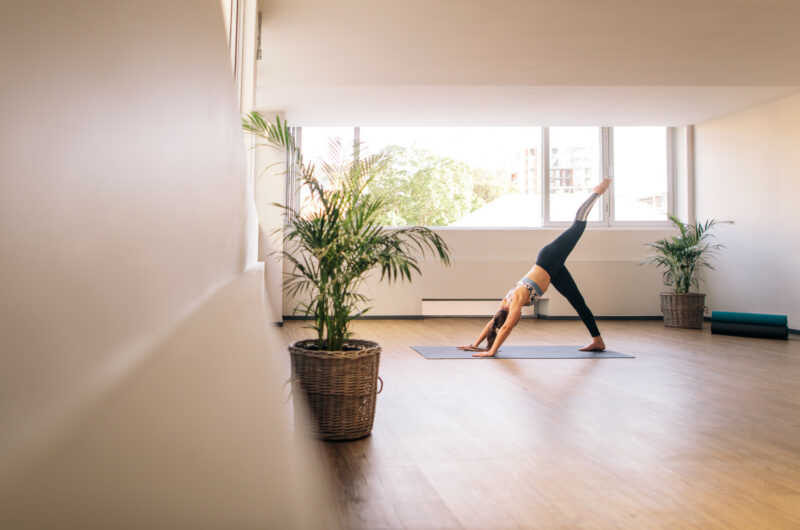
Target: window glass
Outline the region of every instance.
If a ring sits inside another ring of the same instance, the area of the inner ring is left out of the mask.
[[[357,131],[359,139],[359,156],[381,154],[386,162],[367,191],[385,198],[387,207],[382,211],[380,221],[389,226],[415,225],[469,227],[539,227],[546,221],[568,222],[602,176],[603,145],[599,127],[548,127],[549,160],[542,160],[542,128],[537,127],[325,127],[303,127],[301,142],[305,163],[319,166],[325,161],[343,164],[352,159]],[[668,210],[668,166],[667,127],[617,127],[612,130],[613,145],[611,162],[614,172],[614,209],[609,213],[610,221],[666,221]],[[588,221],[602,222],[604,206],[601,198],[591,211]],[[542,193],[546,183],[549,190],[549,219],[544,220]],[[308,190],[300,189],[298,196],[302,208],[311,208]],[[547,162],[549,182],[544,182],[543,167]],[[316,175],[324,176],[327,172],[319,170]]]
[[[340,147],[338,154],[342,156],[351,157],[353,153],[354,139],[354,128],[350,127],[303,127],[301,138],[301,150],[306,164],[318,164],[325,160],[331,160],[336,150],[332,146],[337,143]]]
[[[301,135],[300,144],[304,164],[309,165],[319,166],[324,162],[340,164],[352,159],[354,148],[354,135],[355,129],[351,127],[303,127]],[[301,211],[310,211],[316,208],[310,202],[310,191],[305,187],[300,186],[297,193]],[[315,175],[322,181],[323,187],[331,184],[325,181],[326,172],[320,169],[315,169]]]
[[[667,130],[663,127],[615,127],[613,131],[614,199],[615,221],[667,221],[668,201]]]
[[[550,177],[549,194],[550,220],[556,222],[573,220],[577,209],[585,200],[600,180],[601,152],[600,129],[596,127],[550,127],[549,132],[549,173]],[[602,198],[594,207],[590,213],[588,221],[600,221],[602,217]]]
[[[541,127],[483,127],[461,128],[439,127],[401,127],[385,128],[365,127],[360,129],[362,152],[385,155],[387,163],[372,184],[370,192],[387,198],[387,207],[383,213],[382,222],[392,226],[417,225],[475,227],[529,227],[542,225],[541,174]]]

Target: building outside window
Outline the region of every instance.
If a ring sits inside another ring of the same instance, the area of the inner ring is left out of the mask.
[[[572,220],[577,209],[591,191],[601,180],[601,140],[600,127],[552,127],[548,129],[549,153],[548,163],[549,167],[549,220],[553,222],[564,222]],[[588,220],[596,222],[602,220],[602,203],[598,203],[592,211]]]

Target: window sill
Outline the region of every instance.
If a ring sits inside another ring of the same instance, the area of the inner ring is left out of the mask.
[[[568,223],[563,225],[556,225],[536,227],[462,227],[440,226],[429,226],[426,228],[439,232],[454,231],[557,231],[561,231],[569,226]],[[655,224],[651,225],[615,225],[611,226],[605,225],[587,225],[587,230],[610,231],[636,231],[659,230],[672,230],[675,228],[670,224]],[[405,228],[400,226],[386,226],[387,230]]]

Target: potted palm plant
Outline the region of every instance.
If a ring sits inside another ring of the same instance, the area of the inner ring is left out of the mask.
[[[714,226],[731,221],[709,220],[703,223],[685,224],[672,214],[669,218],[679,231],[679,235],[668,237],[646,245],[655,251],[642,262],[652,264],[663,269],[663,283],[672,289],[661,293],[661,307],[665,325],[669,327],[676,327],[701,329],[705,307],[705,293],[690,292],[691,287],[699,288],[700,280],[698,273],[702,268],[715,269],[708,259],[725,245],[708,243],[708,238],[713,237],[710,231]]]
[[[411,280],[413,272],[420,273],[419,258],[429,251],[449,266],[449,248],[439,235],[427,228],[419,226],[386,228],[377,221],[386,200],[369,193],[370,184],[382,164],[381,156],[359,157],[357,145],[353,156],[341,156],[342,145],[331,141],[331,156],[318,166],[305,163],[287,124],[279,119],[270,124],[257,112],[243,118],[243,129],[255,135],[264,145],[281,150],[289,156],[297,176],[298,184],[308,190],[310,197],[304,206],[275,204],[283,210],[285,221],[282,234],[284,245],[278,256],[291,266],[284,278],[284,288],[288,294],[301,299],[295,310],[308,318],[317,337],[298,341],[290,346],[293,394],[305,397],[310,411],[314,434],[325,440],[346,440],[360,438],[369,434],[373,423],[378,382],[378,371],[381,348],[376,342],[354,339],[350,330],[351,321],[367,312],[369,301],[359,290],[369,273],[380,270],[380,280]]]

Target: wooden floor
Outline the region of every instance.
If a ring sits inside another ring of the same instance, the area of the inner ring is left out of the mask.
[[[667,329],[658,321],[600,321],[607,347],[636,359],[560,360],[427,360],[408,347],[412,345],[451,345],[470,342],[484,322],[474,319],[356,321],[356,336],[379,341],[383,348],[380,373],[386,385],[379,397],[372,436],[352,443],[319,443],[326,455],[343,528],[700,528],[800,528],[800,340],[795,334],[786,342],[711,335],[708,330]],[[588,337],[580,322],[523,320],[507,344],[585,344]],[[287,322],[282,335],[287,342],[310,335],[301,322]]]

